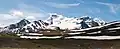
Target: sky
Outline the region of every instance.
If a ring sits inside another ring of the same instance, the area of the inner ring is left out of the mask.
[[[96,18],[94,17],[100,18],[108,22],[116,20],[120,20],[120,0],[0,0],[0,26],[8,25],[20,21],[20,20],[25,18],[31,20],[45,20],[49,15],[49,13],[56,13],[61,14],[67,17],[77,17],[86,16],[86,15],[91,17]]]

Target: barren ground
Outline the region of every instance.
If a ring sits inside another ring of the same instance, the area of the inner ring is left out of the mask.
[[[108,40],[104,41],[92,40],[72,40],[74,39],[66,40],[59,39],[55,40],[50,40],[46,39],[38,40],[22,39],[17,39],[19,38],[15,39],[17,38],[0,38],[0,47],[3,48],[31,48],[46,49],[119,49],[120,47],[120,40]]]

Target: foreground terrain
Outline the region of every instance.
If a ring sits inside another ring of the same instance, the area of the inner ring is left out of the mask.
[[[47,49],[119,49],[120,47],[120,40],[108,40],[104,41],[92,40],[72,40],[74,39],[66,40],[59,39],[55,40],[50,40],[46,39],[38,40],[22,39],[16,38],[0,38],[0,47],[3,48],[9,48],[7,49],[12,48],[32,48]]]

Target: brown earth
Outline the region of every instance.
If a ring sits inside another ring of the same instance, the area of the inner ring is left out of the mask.
[[[14,38],[0,38],[0,47],[3,48],[10,48],[8,49],[13,48],[30,48],[45,49],[120,49],[120,40],[108,40],[104,41],[92,40],[72,40],[74,39],[66,40],[59,39],[55,40],[52,40],[48,39],[50,40],[46,39],[36,40],[24,39],[20,39],[16,38],[18,39]]]

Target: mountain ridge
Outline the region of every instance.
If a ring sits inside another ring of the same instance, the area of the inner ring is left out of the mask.
[[[64,15],[54,14],[50,14],[50,18],[49,16],[48,19],[44,20],[46,21],[38,20],[30,22],[29,20],[25,19],[23,19],[17,23],[13,24],[8,25],[10,26],[4,27],[4,28],[3,32],[5,30],[9,31],[7,30],[13,30],[10,32],[17,32],[15,31],[20,32],[36,32],[40,29],[51,29],[56,30],[56,28],[65,29],[70,29],[68,30],[75,29],[83,29],[97,26],[104,25],[106,22],[102,20],[100,20],[97,18],[92,18],[88,16],[83,16],[79,18],[71,17],[71,18],[63,16]]]

